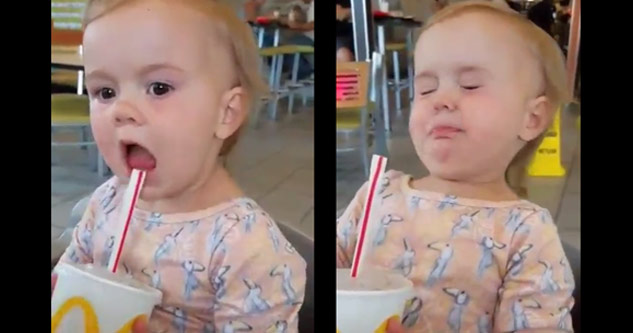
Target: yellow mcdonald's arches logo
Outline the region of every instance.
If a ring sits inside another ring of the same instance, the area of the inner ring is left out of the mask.
[[[383,321],[379,327],[373,332],[376,333],[386,333],[387,328],[389,320],[393,318],[398,321],[400,317],[396,315],[395,315]],[[336,331],[337,333],[341,333],[341,331],[337,329]]]
[[[72,297],[67,300],[57,311],[53,316],[51,320],[51,333],[55,332],[61,323],[63,319],[73,308],[78,307],[82,312],[84,316],[84,333],[99,333],[98,319],[94,310],[89,302],[84,297]],[[135,321],[145,315],[140,315],[135,317],[120,328],[116,333],[132,333],[132,327]]]

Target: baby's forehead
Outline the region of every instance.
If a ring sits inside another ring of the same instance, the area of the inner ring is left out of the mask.
[[[126,50],[126,54],[112,55],[116,58],[123,56],[139,60],[135,63],[154,62],[175,62],[188,68],[200,68],[209,65],[226,74],[233,74],[234,65],[231,42],[217,15],[174,2],[160,1],[142,1],[113,10],[103,15],[86,26],[84,37],[84,42],[87,56],[94,56],[105,48]]]
[[[416,56],[441,49],[446,50],[460,50],[466,56],[475,56],[475,52],[480,55],[487,54],[498,56],[507,56],[517,58],[534,58],[532,43],[524,28],[513,18],[500,13],[473,10],[452,15],[432,24],[423,31],[418,40],[416,47]]]
[[[542,81],[542,60],[535,46],[538,40],[530,33],[529,26],[506,14],[480,10],[474,10],[466,12],[457,13],[452,16],[446,17],[426,28],[419,37],[415,52],[416,66],[424,70],[433,69],[434,66],[470,66],[514,72],[523,74],[527,80],[537,82]]]
[[[459,33],[468,36],[483,32],[490,38],[504,38],[519,43],[525,43],[522,33],[521,25],[515,18],[506,16],[507,14],[477,10],[461,12],[445,17],[426,28],[420,36],[422,38],[427,35],[441,33],[445,34],[449,33]]]

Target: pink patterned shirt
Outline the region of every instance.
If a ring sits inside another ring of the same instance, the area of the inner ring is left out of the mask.
[[[379,219],[380,226],[372,242],[374,248],[368,259],[369,264],[394,270],[409,278],[414,284],[418,297],[410,301],[402,317],[402,323],[413,332],[513,332],[517,331],[572,332],[570,311],[573,305],[574,279],[555,226],[548,211],[527,201],[493,202],[462,198],[432,192],[416,190],[410,187],[411,177],[400,172],[388,171],[376,193],[374,211]],[[337,222],[337,267],[350,267],[357,238],[357,226],[362,213],[368,186],[364,184]]]
[[[242,331],[263,332],[269,330],[276,332],[297,332],[298,313],[303,301],[306,278],[306,263],[282,234],[271,217],[249,198],[238,198],[201,211],[166,215],[135,209],[120,262],[126,272],[136,279],[161,290],[163,294],[162,304],[154,309],[149,325],[151,332],[225,332]],[[118,210],[125,188],[114,177],[96,190],[82,219],[75,229],[73,239],[60,261],[64,262],[89,263],[106,266],[112,252],[113,236],[116,231]]]

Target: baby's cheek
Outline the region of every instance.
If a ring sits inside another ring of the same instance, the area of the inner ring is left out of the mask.
[[[409,123],[409,131],[410,135],[414,142],[414,143],[418,143],[417,141],[421,140],[424,136],[425,130],[427,124],[427,120],[424,116],[424,113],[413,109],[411,115]]]
[[[101,142],[113,141],[114,137],[114,131],[108,128],[112,126],[108,122],[108,118],[101,112],[95,110],[91,112],[90,120],[91,124],[91,129],[96,141]]]

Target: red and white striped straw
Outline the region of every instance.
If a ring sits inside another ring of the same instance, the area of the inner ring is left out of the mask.
[[[369,186],[365,203],[364,211],[362,216],[359,234],[352,263],[351,276],[352,278],[356,278],[361,270],[369,245],[368,229],[376,230],[375,226],[370,226],[368,221],[374,221],[377,219],[372,218],[372,209],[376,191],[377,191],[378,184],[383,177],[386,168],[387,158],[383,156],[373,155],[372,159],[370,176],[369,181]],[[374,232],[369,232],[370,236]]]
[[[122,205],[119,214],[119,231],[116,236],[113,251],[109,260],[108,268],[112,273],[116,273],[122,251],[129,227],[133,212],[135,206],[139,196],[146,176],[146,172],[134,169],[131,174],[129,183],[122,200]]]

